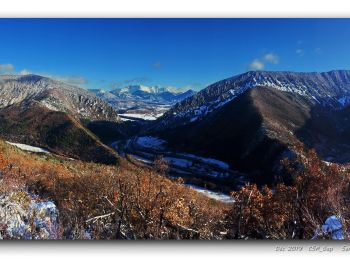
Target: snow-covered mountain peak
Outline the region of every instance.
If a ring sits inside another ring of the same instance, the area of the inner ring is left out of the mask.
[[[143,85],[130,85],[132,86],[128,86],[121,89],[120,90],[121,93],[128,93],[132,94],[138,91],[141,91],[147,93],[154,93],[155,91],[154,87],[150,87]]]
[[[217,109],[232,101],[240,95],[253,88],[258,87],[267,87],[276,89],[280,91],[289,92],[305,97],[313,103],[329,107],[333,109],[338,109],[350,103],[350,71],[344,70],[340,71],[333,71],[321,73],[315,72],[308,73],[288,72],[252,71],[219,81],[211,85],[189,98],[178,103],[159,120],[164,124],[171,124],[171,122],[180,120],[182,123],[195,121]]]
[[[172,104],[182,100],[187,97],[192,96],[195,92],[192,90],[185,90],[177,88],[171,87],[150,86],[140,85],[131,85],[126,87],[113,89],[115,90],[103,92],[98,89],[91,89],[90,91],[94,93],[98,96],[110,102],[119,101],[135,101],[152,102],[168,104]]]

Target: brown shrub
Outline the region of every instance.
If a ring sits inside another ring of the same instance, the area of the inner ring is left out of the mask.
[[[53,200],[59,209],[59,218],[62,228],[62,237],[73,239],[210,239],[219,239],[224,236],[219,232],[224,231],[224,213],[227,209],[227,205],[212,200],[182,185],[181,181],[175,182],[145,167],[136,167],[124,161],[117,167],[77,161],[70,161],[58,160],[54,157],[37,156],[28,154],[0,143],[6,150],[2,155],[6,161],[3,173],[3,179],[7,178],[9,183],[13,184],[11,189],[22,188],[39,195],[43,198]]]
[[[344,232],[349,229],[350,211],[348,205],[350,197],[349,190],[349,168],[334,164],[329,164],[321,161],[314,150],[306,150],[300,145],[296,147],[299,158],[295,161],[284,161],[285,165],[289,172],[292,176],[294,181],[293,185],[287,186],[283,184],[278,184],[273,190],[265,186],[261,190],[254,184],[248,184],[238,191],[232,193],[235,203],[229,213],[229,221],[230,237],[239,238],[258,238],[281,239],[292,238],[309,239],[313,237],[316,231],[325,221],[330,216],[335,215],[342,220]]]

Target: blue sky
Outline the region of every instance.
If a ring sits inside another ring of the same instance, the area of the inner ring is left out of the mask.
[[[88,88],[111,88],[131,84],[159,85],[163,86],[188,87],[198,90],[216,81],[251,70],[329,71],[335,69],[350,69],[350,19],[0,19],[0,73],[33,73],[49,76]]]

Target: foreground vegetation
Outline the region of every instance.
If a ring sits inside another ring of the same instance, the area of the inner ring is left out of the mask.
[[[331,215],[335,215],[342,220],[343,230],[346,235],[349,226],[350,212],[348,205],[349,199],[349,172],[347,167],[324,163],[319,159],[314,151],[307,151],[301,146],[295,148],[300,152],[297,160],[283,162],[293,179],[293,184],[288,186],[277,182],[271,187],[259,187],[254,184],[247,184],[239,190],[231,193],[236,203],[227,204],[210,199],[183,185],[181,179],[171,180],[166,177],[166,166],[160,161],[154,169],[137,167],[123,160],[116,166],[112,166],[78,161],[65,160],[49,155],[34,155],[23,152],[0,141],[0,194],[10,199],[11,203],[19,203],[24,209],[29,207],[24,204],[34,200],[37,204],[41,201],[50,201],[56,205],[58,213],[57,228],[54,235],[33,235],[33,238],[70,239],[309,239],[314,236],[315,231]],[[0,237],[11,239],[23,239],[24,237],[8,234],[9,225],[0,219]],[[30,225],[32,233],[41,232],[35,223]],[[33,215],[23,216],[23,222],[30,222]],[[319,237],[327,238],[329,234],[323,234]]]
[[[155,172],[145,168],[137,168],[123,161],[119,166],[109,166],[77,161],[66,161],[48,157],[30,155],[1,143],[1,193],[10,193],[24,191],[30,194],[38,194],[44,200],[51,200],[58,206],[60,230],[57,239],[64,239],[193,239],[220,239],[224,230],[224,224],[221,220],[228,207],[224,204],[212,200],[181,184],[181,180],[174,182],[162,176],[162,166]]]

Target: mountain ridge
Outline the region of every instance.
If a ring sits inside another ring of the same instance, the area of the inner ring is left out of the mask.
[[[120,121],[117,114],[110,105],[88,91],[82,88],[38,75],[32,74],[27,75],[0,75],[0,108],[6,107],[21,103],[27,103],[32,100],[36,100],[43,106],[53,111],[57,111],[66,112],[79,118],[85,118],[95,120]]]
[[[176,104],[161,117],[157,121],[163,128],[166,125],[173,126],[179,124],[186,124],[197,120],[230,102],[243,93],[252,88],[263,86],[274,88],[282,91],[295,93],[308,98],[315,104],[317,103],[337,109],[344,107],[350,102],[350,70],[334,70],[332,71],[319,73],[315,72],[310,73],[306,72],[280,72],[258,71],[252,71],[237,75],[214,83],[190,97]]]
[[[86,125],[90,122],[110,122],[118,125],[120,120],[118,115],[111,106],[93,94],[84,89],[48,78],[32,74],[30,75],[0,75],[0,137],[7,141],[16,142],[34,146],[42,147],[56,154],[63,156],[86,161],[91,161],[109,164],[114,164],[118,162],[118,156],[113,150],[101,142],[99,138],[90,131]]]

